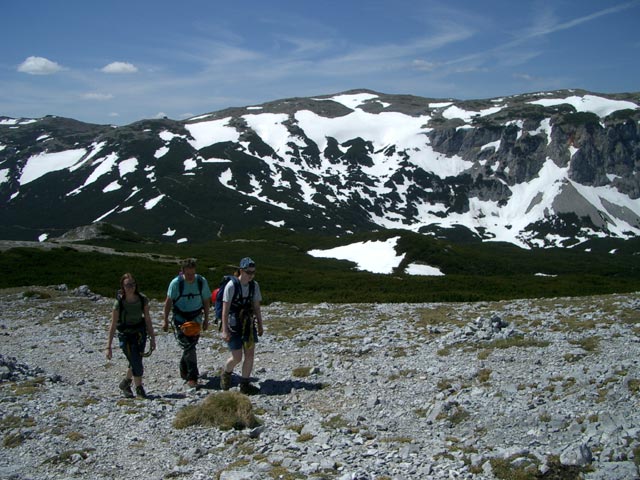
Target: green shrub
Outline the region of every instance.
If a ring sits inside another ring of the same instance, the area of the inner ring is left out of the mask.
[[[198,405],[192,405],[185,407],[179,411],[173,423],[174,428],[182,429],[191,426],[198,425],[208,427],[216,427],[223,430],[252,428],[260,424],[253,413],[253,407],[248,397],[237,392],[223,392],[210,395]]]

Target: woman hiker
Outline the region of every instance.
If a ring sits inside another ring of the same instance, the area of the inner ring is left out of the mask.
[[[117,329],[119,345],[123,351],[129,363],[125,378],[118,385],[126,398],[133,398],[132,383],[135,388],[135,396],[142,398],[147,398],[142,382],[144,370],[143,363],[143,358],[147,337],[149,335],[151,351],[156,348],[155,336],[149,312],[149,300],[139,292],[137,283],[131,273],[125,273],[120,279],[120,289],[113,305],[112,316],[107,341],[106,356],[108,360],[112,360],[112,341]]]
[[[247,394],[254,394],[259,392],[259,388],[250,384],[250,379],[254,361],[255,351],[255,345],[258,341],[258,336],[263,336],[263,323],[260,306],[262,298],[258,282],[254,280],[256,272],[256,264],[251,258],[245,257],[240,261],[238,278],[233,277],[224,287],[222,310],[222,339],[226,341],[231,354],[222,369],[221,376],[221,387],[224,391],[231,387],[231,377],[234,367],[244,360],[242,366],[242,376],[240,380],[240,392]]]

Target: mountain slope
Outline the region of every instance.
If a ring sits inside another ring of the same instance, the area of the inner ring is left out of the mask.
[[[153,238],[174,241],[201,241],[266,224],[297,230],[334,234],[396,227],[426,234],[447,235],[465,228],[477,239],[510,242],[523,247],[575,246],[590,238],[637,236],[640,232],[640,184],[636,166],[640,159],[640,94],[600,95],[582,91],[558,91],[476,101],[441,100],[360,90],[335,95],[288,99],[205,114],[185,121],[147,120],[122,127],[90,125],[55,117],[31,120],[0,118],[0,238],[33,239],[59,235],[72,228],[104,220]]]

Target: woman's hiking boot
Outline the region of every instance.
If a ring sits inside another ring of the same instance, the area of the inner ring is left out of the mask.
[[[132,379],[124,378],[119,384],[119,388],[123,393],[123,395],[127,398],[131,398],[135,397],[131,389]]]
[[[138,398],[142,398],[146,399],[147,397],[147,395],[142,385],[138,385],[140,386],[136,386],[135,391],[136,389],[136,395]]]
[[[223,369],[222,368],[220,380],[221,389],[226,391],[230,389],[231,385],[231,381],[232,375],[230,372],[227,372]]]
[[[192,380],[188,380],[187,383],[188,388],[193,389],[197,389],[199,385],[197,380],[190,379]]]
[[[259,393],[260,391],[259,387],[257,387],[247,382],[245,382],[240,384],[240,392],[246,395],[254,395]]]

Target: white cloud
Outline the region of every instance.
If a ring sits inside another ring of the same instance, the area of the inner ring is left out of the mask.
[[[86,100],[90,100],[105,101],[114,98],[112,94],[107,94],[91,92],[92,93],[86,93],[81,95],[82,98]]]
[[[130,63],[126,62],[112,62],[101,69],[102,72],[112,74],[136,73],[138,70],[136,66]]]
[[[56,73],[65,69],[57,63],[43,57],[31,56],[19,65],[17,71],[33,75],[46,75]]]

